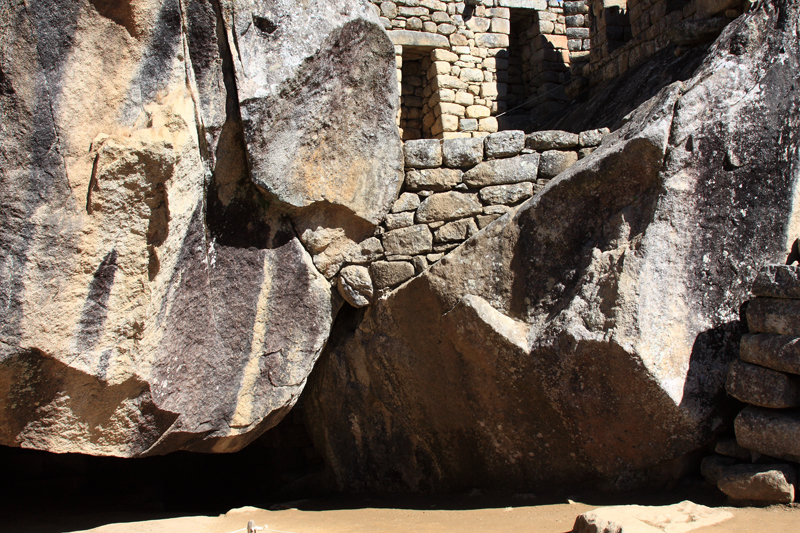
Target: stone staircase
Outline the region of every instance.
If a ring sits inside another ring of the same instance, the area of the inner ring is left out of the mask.
[[[795,498],[798,463],[800,459],[800,267],[787,265],[766,265],[757,275],[752,291],[755,297],[747,304],[746,315],[749,332],[741,338],[740,358],[731,365],[726,385],[727,393],[748,405],[734,420],[735,438],[719,440],[715,448],[716,454],[705,458],[701,470],[707,481],[715,485],[733,501],[744,504],[792,503]]]

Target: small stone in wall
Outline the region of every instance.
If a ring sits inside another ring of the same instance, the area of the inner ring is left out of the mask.
[[[720,490],[734,500],[742,500],[746,502],[775,503],[793,503],[795,494],[796,470],[792,466],[784,464],[763,465],[759,464],[741,464],[727,467],[716,485]]]
[[[355,264],[365,264],[376,260],[383,256],[383,248],[380,241],[377,237],[371,237],[353,246],[350,250],[346,260],[347,262]]]
[[[574,148],[578,147],[579,141],[579,136],[573,133],[557,130],[547,130],[530,133],[526,137],[526,147],[535,150],[558,150]]]
[[[477,226],[479,230],[482,230],[492,222],[503,215],[500,214],[490,214],[488,215],[477,215],[476,220]]]
[[[541,161],[539,165],[539,177],[545,179],[549,179],[553,178],[574,164],[578,159],[577,153],[573,151],[547,150],[541,154]]]
[[[437,221],[448,221],[475,215],[482,213],[482,206],[477,197],[477,194],[450,191],[431,195],[422,202],[416,213],[416,221],[419,223],[427,223]]]
[[[443,242],[462,241],[476,233],[478,228],[475,222],[472,218],[466,218],[448,223],[444,225],[435,232],[434,237],[434,241],[438,243]]]
[[[751,452],[738,444],[734,438],[722,438],[717,441],[714,451],[718,454],[728,457],[743,460],[750,461],[752,457]]]
[[[435,168],[441,166],[442,162],[442,155],[441,142],[436,139],[420,139],[418,140],[412,140],[404,142],[405,166],[409,168]]]
[[[391,209],[390,213],[397,213],[409,211],[414,211],[420,204],[419,196],[410,192],[405,192],[396,200]]]
[[[508,205],[516,203],[523,199],[528,198],[533,195],[533,188],[531,182],[522,182],[516,184],[491,186],[481,189],[479,193],[481,201],[485,204],[493,205],[500,204],[504,204]]]
[[[700,470],[702,477],[710,484],[716,486],[719,480],[724,474],[727,468],[736,464],[737,463],[736,459],[719,455],[711,455],[706,457],[701,461]]]
[[[752,293],[757,296],[780,298],[800,298],[800,267],[789,265],[767,265],[762,267],[753,283]]]
[[[376,289],[385,289],[394,287],[401,284],[415,275],[415,269],[412,263],[404,261],[379,261],[371,264],[370,271]]]
[[[435,169],[412,170],[407,172],[405,178],[405,188],[411,191],[428,190],[439,192],[449,190],[461,183],[463,172],[458,169],[439,168]]]
[[[392,230],[412,226],[414,223],[414,213],[411,211],[393,214],[391,213],[387,215],[384,223],[387,230]]]
[[[429,253],[432,249],[432,235],[428,227],[423,224],[418,224],[413,226],[390,231],[383,235],[383,244],[386,255],[415,255],[423,253]]]
[[[470,167],[478,164],[483,160],[484,144],[482,138],[470,138],[447,139],[442,142],[443,160],[445,165],[452,168]]]
[[[515,156],[521,152],[525,144],[525,135],[523,131],[519,130],[509,130],[490,134],[485,140],[485,155],[487,159],[511,157]]]
[[[491,206],[485,206],[483,209],[483,213],[489,215],[495,215],[493,214],[501,215],[505,214],[511,210],[511,208],[505,205],[495,205]]]
[[[421,255],[417,255],[412,259],[412,263],[414,267],[415,274],[419,274],[428,268],[428,263],[425,257]]]
[[[340,272],[337,287],[339,294],[351,305],[358,308],[367,306],[371,303],[373,296],[373,290],[372,281],[367,268],[362,266],[355,265],[351,265],[343,268]]]
[[[600,145],[604,136],[610,133],[609,127],[585,131],[579,134],[579,146],[582,148],[595,147]]]

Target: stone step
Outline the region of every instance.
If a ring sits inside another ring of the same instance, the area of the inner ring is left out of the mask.
[[[789,298],[800,299],[800,267],[788,265],[765,265],[759,272],[753,284],[752,292],[755,296],[759,296],[777,298]]]
[[[747,305],[746,314],[748,326],[751,333],[770,333],[786,335],[800,336],[800,300],[758,297],[751,300]]]
[[[777,410],[751,406],[747,406],[736,418],[734,424],[736,438],[739,445],[750,450],[766,455],[783,459],[800,462],[800,410],[796,409],[786,410]]]
[[[800,336],[794,336],[761,333],[761,334],[744,334],[740,343],[740,358],[744,361],[780,371],[800,375]]]
[[[800,406],[800,377],[787,374],[742,361],[734,361],[731,365],[727,376],[726,389],[729,394],[740,401],[757,406],[781,409]]]

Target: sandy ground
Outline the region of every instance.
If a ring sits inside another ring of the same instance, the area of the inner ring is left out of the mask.
[[[497,507],[462,509],[437,509],[437,503],[432,503],[433,508],[424,509],[420,499],[414,502],[396,502],[400,508],[391,508],[391,501],[365,499],[351,500],[342,501],[326,500],[295,502],[293,508],[281,510],[266,510],[249,507],[234,510],[218,517],[187,516],[160,520],[109,524],[86,531],[101,533],[238,533],[245,531],[248,520],[254,520],[257,526],[267,525],[269,529],[262,532],[309,533],[404,533],[412,531],[416,533],[452,532],[543,533],[563,533],[571,531],[576,516],[598,506],[578,502],[536,505],[524,501],[507,507]],[[800,505],[774,506],[766,508],[727,508],[735,516],[726,522],[696,530],[705,533],[796,533],[800,532]]]

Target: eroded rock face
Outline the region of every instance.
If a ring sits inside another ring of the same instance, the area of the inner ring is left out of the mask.
[[[222,1],[128,0],[124,2],[37,0],[29,3],[5,2],[0,7],[0,108],[3,118],[0,136],[0,325],[0,444],[101,455],[137,456],[181,450],[235,452],[279,421],[295,402],[325,341],[340,301],[298,237],[303,221],[315,221],[313,210],[300,214],[284,211],[282,202],[259,192],[248,170],[247,137],[259,124],[248,107],[247,128],[242,127],[235,81],[244,82],[239,57],[267,57],[302,43],[292,33],[269,36],[273,48],[265,49],[239,34],[237,48],[229,44],[238,27],[237,4]],[[270,106],[286,110],[292,80],[311,81],[348,110],[353,84],[370,81],[374,98],[393,101],[396,82],[381,78],[388,38],[369,23],[358,3],[314,2],[315,9],[337,15],[323,24],[325,31],[269,82],[280,85],[283,96],[270,92]],[[371,157],[335,143],[316,143],[338,151],[339,170],[351,164],[368,178],[341,188],[359,193],[344,201],[325,197],[334,211],[345,210],[358,243],[396,197],[393,167],[401,158],[390,105],[386,121],[380,113],[362,125],[352,112],[336,124],[322,120],[295,133],[297,142],[308,149],[315,135],[349,143],[336,127],[349,126],[349,136],[379,135],[389,157],[371,151]],[[325,67],[326,54],[336,53],[360,74],[339,66]],[[266,113],[270,108],[242,83],[240,91]],[[248,12],[252,33],[262,32],[259,21]],[[352,198],[377,197],[369,206]],[[324,178],[338,179],[334,168]],[[366,56],[380,58],[366,66]]]
[[[597,481],[618,489],[658,483],[680,475],[681,458],[707,444],[726,413],[723,399],[727,366],[736,356],[741,333],[739,309],[761,264],[784,259],[797,232],[798,112],[800,93],[793,81],[799,72],[798,5],[775,1],[729,25],[696,75],[686,82],[671,84],[637,110],[622,129],[605,137],[601,146],[556,178],[530,200],[494,222],[424,272],[373,304],[356,328],[332,340],[312,379],[306,410],[318,449],[322,450],[340,488],[351,490],[459,490],[473,487],[526,488]]]

